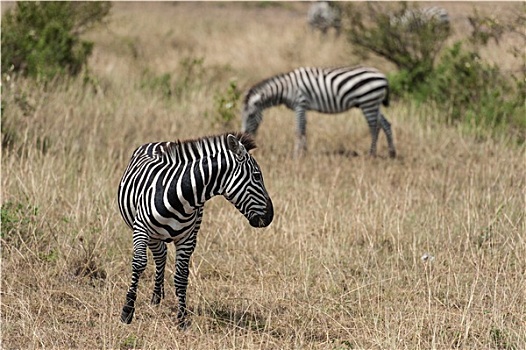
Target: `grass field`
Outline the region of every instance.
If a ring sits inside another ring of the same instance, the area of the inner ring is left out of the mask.
[[[352,65],[360,63],[343,39],[309,32],[306,23],[307,3],[114,3],[109,23],[87,34],[96,45],[89,63],[91,80],[85,83],[80,79],[50,88],[36,87],[30,80],[2,80],[2,136],[11,146],[2,148],[1,349],[134,349],[526,349],[526,228],[525,217],[526,177],[525,148],[501,140],[477,139],[463,129],[443,126],[440,113],[430,108],[420,108],[395,100],[384,113],[391,121],[399,158],[389,159],[384,135],[379,140],[379,158],[366,157],[371,137],[359,110],[339,115],[308,114],[309,154],[302,160],[293,159],[294,113],[281,107],[266,110],[254,153],[263,171],[266,186],[274,202],[275,219],[267,229],[254,229],[226,199],[218,197],[208,202],[191,268],[188,295],[192,324],[186,332],[176,328],[177,302],[173,285],[174,248],[170,245],[165,285],[167,297],[156,307],[149,305],[154,271],[152,259],[141,280],[133,324],[125,325],[119,319],[131,275],[132,235],[120,216],[116,200],[117,186],[133,149],[146,142],[192,138],[239,128],[240,115],[229,125],[218,122],[214,97],[223,93],[231,80],[242,90],[268,76],[303,65]],[[466,33],[466,17],[474,7],[500,15],[521,9],[518,3],[443,3],[452,14],[457,39]],[[502,44],[488,49],[486,59],[498,62],[513,71],[518,63],[505,51],[512,38],[506,38]],[[367,63],[388,72],[395,68],[373,56]]]

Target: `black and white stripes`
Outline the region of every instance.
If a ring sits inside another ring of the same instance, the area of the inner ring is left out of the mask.
[[[450,24],[450,20],[448,12],[444,8],[436,6],[430,6],[432,7],[416,8],[408,8],[400,14],[393,14],[390,18],[390,24],[402,26],[408,30],[417,30],[426,24],[433,24],[439,28],[449,28]]]
[[[366,119],[370,129],[372,140],[369,154],[375,156],[379,127],[386,133],[390,157],[396,156],[390,124],[380,111],[380,105],[389,106],[389,88],[386,76],[374,68],[366,67],[350,67],[328,68],[302,67],[289,72],[271,77],[253,86],[245,95],[242,113],[242,131],[255,134],[262,120],[262,111],[272,106],[283,104],[296,113],[296,126],[297,132],[296,155],[300,154],[306,150],[306,111],[311,110],[323,113],[340,113],[355,107],[361,109]]]
[[[271,200],[265,188],[260,168],[249,152],[255,145],[249,135],[241,134],[224,134],[187,141],[148,143],[136,149],[122,178],[118,192],[118,202],[120,211],[125,222],[133,231],[133,243],[132,278],[121,316],[123,322],[130,323],[133,318],[139,278],[147,264],[147,246],[152,252],[156,266],[155,285],[151,302],[157,305],[164,296],[164,274],[167,250],[166,243],[174,242],[176,249],[176,264],[174,282],[179,301],[178,310],[178,319],[183,328],[186,323],[186,294],[189,260],[196,245],[196,238],[202,221],[203,207],[206,201],[216,195],[223,195],[245,216],[253,227],[266,227],[273,221],[273,208]]]
[[[336,36],[340,34],[341,26],[341,16],[339,10],[328,1],[317,1],[313,2],[309,9],[307,16],[307,20],[309,25],[311,29],[316,30],[320,30],[322,34],[326,34],[330,28],[334,28],[336,32]]]

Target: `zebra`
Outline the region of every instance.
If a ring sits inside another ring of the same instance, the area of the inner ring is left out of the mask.
[[[389,106],[389,86],[386,76],[374,68],[359,66],[353,67],[321,68],[317,67],[300,67],[289,72],[276,75],[266,79],[254,85],[245,93],[242,110],[242,131],[255,135],[262,120],[262,111],[267,108],[282,104],[295,112],[297,136],[295,147],[295,156],[303,155],[307,148],[306,127],[306,111],[311,110],[323,113],[341,113],[354,107],[360,108],[368,123],[372,139],[369,154],[376,157],[376,148],[379,127],[383,130],[387,138],[389,153],[391,158],[397,157],[390,124],[380,110],[380,105]]]
[[[334,7],[327,1],[315,1],[310,7],[307,16],[308,23],[310,27],[314,30],[320,30],[322,34],[326,34],[328,30],[332,27],[336,30],[337,37],[340,33],[341,27],[341,17],[338,8]]]
[[[436,6],[420,8],[406,8],[401,14],[391,15],[390,19],[390,23],[392,26],[401,25],[405,27],[409,30],[416,30],[428,23],[434,23],[439,28],[444,28],[449,29],[450,25],[450,20],[448,12],[443,8]]]
[[[118,190],[118,203],[120,212],[125,222],[133,231],[133,244],[132,277],[121,315],[121,322],[130,324],[133,318],[138,285],[140,276],[147,266],[147,247],[151,250],[156,267],[154,288],[151,303],[159,304],[164,295],[164,275],[167,253],[166,243],[174,242],[176,250],[176,268],[174,276],[174,282],[179,305],[177,316],[180,328],[185,328],[187,324],[186,292],[189,272],[189,260],[195,248],[197,236],[202,220],[204,203],[213,196],[222,195],[242,213],[253,227],[266,227],[273,221],[273,205],[265,187],[262,173],[258,164],[249,151],[256,147],[253,138],[249,135],[236,132],[183,141],[146,143],[134,151],[120,182]]]

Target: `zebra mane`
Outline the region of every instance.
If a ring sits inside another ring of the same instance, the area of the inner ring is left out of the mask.
[[[275,79],[278,79],[290,73],[291,72],[286,72],[284,73],[280,73],[271,77],[265,79],[260,81],[252,86],[250,88],[245,95],[243,103],[246,105],[248,102],[250,97],[256,92],[267,85],[270,82]]]
[[[225,134],[224,133],[225,137],[229,134],[231,134],[235,136],[241,143],[245,148],[248,151],[257,148],[255,141],[252,135],[248,133],[236,132],[233,132]]]
[[[222,139],[226,140],[228,135],[233,135],[238,139],[245,148],[247,152],[257,147],[253,137],[249,134],[236,131],[237,132],[229,132],[221,134],[205,136],[198,138],[182,140],[178,140],[171,142],[166,146],[164,154],[173,160],[177,159],[182,152],[188,152],[191,148],[195,154],[203,154],[205,149],[204,145],[206,144],[210,145]]]

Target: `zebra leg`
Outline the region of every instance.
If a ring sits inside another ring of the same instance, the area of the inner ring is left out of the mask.
[[[179,328],[184,329],[190,324],[187,320],[186,293],[188,283],[189,267],[189,260],[195,248],[197,232],[199,228],[199,224],[197,224],[196,228],[188,238],[182,242],[176,242],[176,269],[174,277],[174,283],[178,300],[178,312],[177,317],[179,324]]]
[[[391,124],[389,122],[384,116],[383,114],[379,114],[381,115],[380,123],[381,127],[385,134],[387,139],[389,152],[389,156],[392,158],[396,158],[396,152],[394,144],[393,139],[391,128]]]
[[[166,263],[167,253],[166,243],[164,241],[154,240],[150,240],[148,244],[149,247],[152,252],[156,267],[155,282],[151,303],[155,305],[159,304],[164,297],[164,275]]]
[[[298,107],[295,109],[296,115],[296,123],[297,137],[294,156],[298,158],[304,155],[307,151],[307,149],[306,122],[307,124],[305,110],[303,107]]]
[[[132,279],[131,284],[126,295],[126,302],[122,310],[121,317],[121,321],[128,324],[132,321],[135,309],[134,305],[136,300],[138,283],[139,283],[139,278],[146,268],[147,264],[147,247],[148,237],[146,233],[142,231],[134,230],[133,242],[134,250],[132,262]]]
[[[371,139],[371,144],[370,148],[369,155],[376,158],[376,153],[377,143],[380,125],[379,124],[380,117],[381,115],[378,107],[376,105],[371,108],[363,107],[362,105],[362,111],[367,121],[369,127],[372,140]]]

